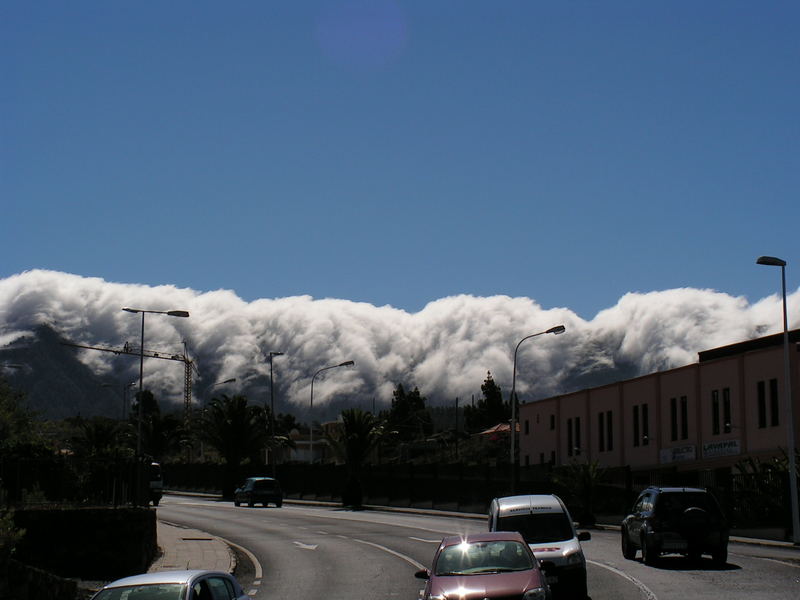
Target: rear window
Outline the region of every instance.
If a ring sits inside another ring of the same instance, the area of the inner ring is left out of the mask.
[[[497,529],[503,531],[518,531],[529,544],[534,544],[568,540],[574,537],[572,525],[564,513],[540,513],[536,514],[516,515],[498,518]]]
[[[273,480],[258,480],[254,482],[253,487],[254,490],[265,491],[272,491],[276,489],[276,482]]]
[[[656,513],[660,516],[667,518],[679,516],[687,509],[693,507],[701,508],[710,514],[718,514],[720,510],[715,500],[711,495],[700,492],[663,492],[658,499],[656,509]]]

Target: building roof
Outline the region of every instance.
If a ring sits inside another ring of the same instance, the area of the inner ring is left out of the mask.
[[[765,349],[775,346],[779,346],[783,344],[783,333],[772,335],[733,344],[699,352],[698,354],[699,362],[703,362],[716,359],[728,357],[752,351]],[[800,343],[800,329],[789,331],[789,339],[790,343]]]

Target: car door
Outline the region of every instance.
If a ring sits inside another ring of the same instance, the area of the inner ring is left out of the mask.
[[[652,498],[650,492],[644,492],[639,497],[633,507],[631,513],[626,520],[626,524],[629,540],[638,545],[644,521],[647,515],[648,507],[652,505]]]

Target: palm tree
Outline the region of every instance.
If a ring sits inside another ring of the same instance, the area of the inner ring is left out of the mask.
[[[348,476],[342,500],[344,506],[362,507],[363,494],[361,482],[361,469],[372,451],[377,445],[383,433],[383,423],[370,413],[357,408],[342,410],[341,421],[337,426],[325,431],[324,436],[328,442],[335,457],[345,463],[347,470]]]
[[[239,465],[248,460],[254,463],[260,462],[260,453],[268,440],[265,413],[262,408],[254,405],[249,405],[246,397],[242,395],[228,396],[223,394],[222,397],[213,399],[200,420],[199,435],[202,441],[216,450],[224,461],[226,466],[225,477],[222,487],[224,496],[229,497],[232,493],[239,474]]]

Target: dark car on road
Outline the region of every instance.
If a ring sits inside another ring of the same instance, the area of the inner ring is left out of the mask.
[[[703,554],[710,554],[715,563],[722,565],[726,564],[729,535],[729,526],[717,501],[711,493],[701,488],[649,487],[639,495],[629,515],[623,520],[621,528],[621,545],[624,558],[634,560],[638,549],[641,551],[643,563],[650,565],[655,564],[662,554],[680,553],[695,561]]]
[[[242,486],[236,489],[234,493],[234,503],[236,507],[245,504],[252,507],[256,504],[262,504],[264,507],[271,503],[276,505],[276,507],[282,507],[283,495],[279,482],[275,479],[271,477],[251,477],[246,479]]]
[[[549,600],[551,596],[549,588],[538,561],[519,532],[490,532],[461,536],[444,537],[435,554],[431,568],[416,572],[415,577],[426,580],[426,586],[420,593],[421,600],[437,600],[455,598],[462,600],[518,599],[531,600]]]

